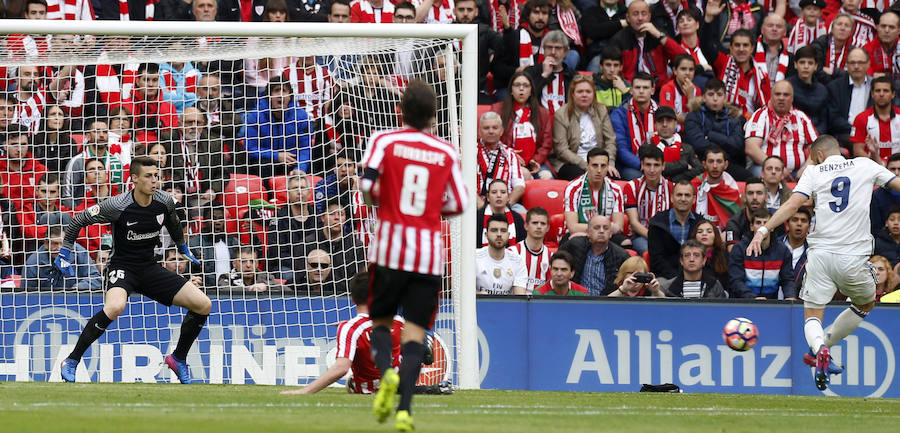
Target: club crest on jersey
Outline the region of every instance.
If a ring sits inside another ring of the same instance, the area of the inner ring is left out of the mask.
[[[100,208],[99,203],[88,208],[88,214],[92,216],[97,216],[100,212]]]
[[[164,214],[159,214],[156,216],[156,220],[157,220],[159,224],[162,224],[164,219]]]

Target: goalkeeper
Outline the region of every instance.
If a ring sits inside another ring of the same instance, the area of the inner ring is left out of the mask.
[[[104,307],[89,320],[70,355],[62,362],[61,375],[66,382],[75,382],[77,366],[88,347],[102,335],[114,319],[124,311],[128,296],[135,291],[167,306],[176,305],[189,309],[182,322],[179,339],[175,350],[164,359],[166,363],[176,374],[181,383],[191,383],[190,369],[185,361],[190,348],[204,326],[211,308],[211,300],[187,279],[160,266],[154,258],[154,247],[159,242],[160,230],[165,226],[181,254],[196,264],[200,264],[185,244],[180,220],[175,210],[175,203],[169,194],[159,190],[159,169],[156,161],[148,157],[138,157],[131,161],[131,178],[135,190],[115,196],[89,208],[77,215],[67,227],[63,245],[54,261],[53,280],[75,277],[72,248],[82,228],[99,223],[111,223],[113,235],[113,246],[104,280],[105,298]]]
[[[280,394],[313,394],[329,386],[344,376],[348,371],[352,371],[352,375],[347,381],[347,388],[349,393],[368,394],[376,392],[382,373],[376,368],[370,352],[371,343],[369,339],[372,326],[368,313],[367,301],[369,294],[369,273],[364,271],[356,274],[350,281],[350,296],[357,309],[357,316],[340,324],[338,328],[337,356],[333,365],[321,376],[301,389],[284,391]],[[396,315],[391,333],[393,342],[393,367],[398,368],[400,364],[400,336],[404,320]],[[436,385],[416,386],[416,394],[450,394],[454,391],[448,381]],[[426,345],[425,365],[430,365],[433,361],[433,344]],[[429,335],[426,340],[430,344],[433,337]]]

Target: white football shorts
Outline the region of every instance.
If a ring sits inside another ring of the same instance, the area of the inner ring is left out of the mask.
[[[803,287],[799,297],[810,303],[822,305],[829,303],[838,289],[851,300],[852,304],[863,305],[874,301],[877,275],[872,265],[868,260],[870,256],[844,255],[826,251],[810,249],[808,253],[808,259]]]

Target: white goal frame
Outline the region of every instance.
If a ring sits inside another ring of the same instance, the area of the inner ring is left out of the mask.
[[[452,295],[456,335],[455,355],[458,387],[464,389],[476,389],[480,387],[475,289],[475,255],[460,252],[475,245],[476,232],[475,207],[477,104],[478,26],[471,24],[344,24],[322,23],[276,23],[264,22],[242,23],[223,22],[133,21],[127,22],[111,21],[23,20],[3,20],[2,34],[64,34],[87,35],[183,36],[282,37],[346,37],[369,38],[453,38],[462,40],[460,68],[461,86],[459,142],[463,175],[469,187],[469,205],[456,224],[450,225],[459,227],[458,240],[462,249],[453,253],[454,264],[451,268]]]

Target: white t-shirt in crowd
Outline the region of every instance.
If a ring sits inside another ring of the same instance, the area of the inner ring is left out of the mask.
[[[528,283],[528,274],[524,260],[520,255],[509,249],[505,250],[504,257],[498,261],[493,259],[489,253],[489,247],[483,247],[476,250],[475,256],[476,262],[476,283],[477,291],[497,295],[512,294],[512,287],[526,287]]]

